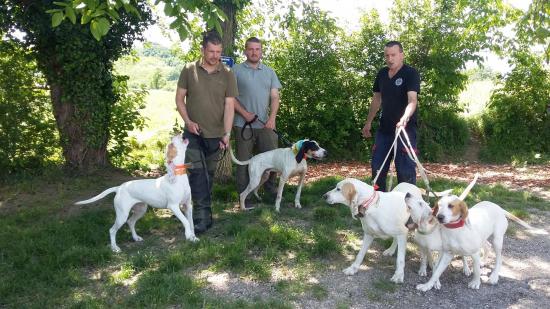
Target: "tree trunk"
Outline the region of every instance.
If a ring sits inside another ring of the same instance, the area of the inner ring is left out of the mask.
[[[235,43],[235,34],[237,30],[236,13],[237,9],[234,4],[225,2],[221,4],[216,1],[214,3],[217,5],[223,10],[227,17],[225,21],[221,23],[222,29],[222,34],[223,54],[226,56],[234,57]],[[232,162],[228,152],[218,164],[215,176],[215,181],[221,183],[227,183],[233,179],[232,166]]]
[[[57,125],[66,166],[71,169],[82,171],[90,171],[91,168],[104,166],[108,165],[107,154],[107,140],[101,142],[99,147],[94,148],[86,144],[82,122],[75,117],[76,109],[75,105],[70,102],[66,102],[62,100],[62,95],[63,91],[61,86],[57,84],[51,84],[51,96],[53,107],[53,111]]]

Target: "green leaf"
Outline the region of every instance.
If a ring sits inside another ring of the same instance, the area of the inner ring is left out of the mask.
[[[91,23],[90,28],[93,36],[99,41],[103,36],[107,34],[110,28],[110,24],[108,20],[105,18],[96,18],[91,21]]]
[[[92,17],[88,14],[83,14],[81,20],[81,24],[85,24],[90,22],[92,19]]]
[[[52,27],[56,27],[60,25],[63,20],[65,16],[64,16],[63,12],[60,11],[55,13],[52,16]]]
[[[115,10],[108,10],[107,12],[110,17],[115,20],[119,20],[120,18],[120,17],[119,13]]]
[[[59,6],[62,6],[67,7],[68,5],[67,3],[63,2],[54,1],[53,3]]]
[[[173,16],[174,8],[170,3],[166,2],[165,1],[164,10],[164,14],[168,16]]]
[[[65,10],[65,13],[66,15],[73,24],[77,23],[76,22],[76,15],[73,8],[69,6],[67,6]]]

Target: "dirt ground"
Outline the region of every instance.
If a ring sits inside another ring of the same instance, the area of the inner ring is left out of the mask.
[[[405,283],[394,286],[387,283],[395,268],[395,257],[382,257],[381,252],[385,249],[377,245],[371,247],[359,272],[353,276],[346,276],[341,270],[350,264],[355,256],[348,256],[347,260],[314,277],[309,278],[309,282],[322,285],[328,292],[328,297],[319,300],[307,295],[291,298],[292,305],[297,308],[550,308],[550,236],[529,234],[515,223],[511,223],[504,241],[503,262],[500,280],[497,285],[490,285],[486,282],[494,264],[494,255],[490,253],[482,270],[482,284],[479,290],[471,290],[467,286],[470,279],[462,275],[462,261],[456,258],[441,277],[442,290],[432,290],[424,293],[415,289],[417,284],[426,282],[429,278],[418,276],[419,260],[417,253],[408,254],[406,258],[405,275]],[[550,166],[515,167],[508,165],[452,164],[425,164],[429,177],[439,177],[469,182],[477,171],[481,174],[478,183],[494,185],[496,183],[515,190],[527,190],[550,201]],[[249,281],[228,274],[218,275],[212,277],[206,276],[212,293],[240,299],[266,298],[273,294],[275,288],[273,282],[261,283]],[[307,181],[314,181],[325,176],[338,175],[348,177],[364,177],[370,174],[370,167],[363,163],[327,163],[313,164],[309,166]],[[535,227],[550,231],[550,212],[531,209],[529,223]],[[408,247],[415,247],[410,236]],[[360,243],[354,245],[359,249]]]

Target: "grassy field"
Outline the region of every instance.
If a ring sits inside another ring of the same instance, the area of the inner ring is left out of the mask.
[[[292,201],[296,188],[291,186],[286,189],[280,214],[275,213],[273,205],[263,205],[253,211],[240,212],[233,209],[238,199],[233,185],[214,186],[214,211],[215,225],[195,243],[185,241],[181,225],[164,210],[150,210],[137,225],[137,231],[145,240],[140,243],[134,243],[126,225],[119,231],[117,241],[123,252],[116,255],[110,251],[108,231],[114,220],[111,196],[95,204],[84,206],[73,206],[74,202],[94,195],[131,177],[120,172],[107,171],[89,177],[69,177],[55,172],[30,180],[22,179],[0,187],[0,275],[0,307],[13,308],[63,307],[80,308],[125,307],[234,308],[288,308],[292,299],[302,297],[327,298],[327,290],[323,285],[308,281],[310,277],[332,269],[343,269],[357,252],[355,245],[361,237],[359,221],[352,220],[348,209],[343,205],[330,206],[322,201],[321,195],[333,187],[338,178],[326,178],[305,186],[302,197],[303,210],[284,206]],[[271,282],[275,289],[268,298],[241,300],[213,295],[204,274],[228,274],[256,282]],[[483,199],[489,199],[523,217],[528,216],[526,208],[550,209],[550,203],[522,192],[511,192],[502,187],[476,186],[468,198],[469,203]],[[453,187],[458,193],[466,184],[437,180],[432,180],[435,191]],[[388,277],[379,277],[378,286],[366,287],[371,292],[388,285]],[[379,250],[389,243],[381,241],[375,244],[375,250]]]

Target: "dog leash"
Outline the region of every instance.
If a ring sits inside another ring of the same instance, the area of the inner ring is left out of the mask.
[[[265,122],[260,119],[258,115],[255,115],[253,119],[250,121],[246,121],[244,126],[242,127],[241,132],[241,137],[245,140],[247,141],[253,138],[254,133],[252,129],[252,124],[256,121],[260,122],[261,124],[265,126],[266,124]],[[287,147],[292,145],[292,143],[285,138],[283,134],[279,133],[277,130],[273,129],[272,130],[278,137]],[[251,130],[251,134],[249,137],[245,137],[245,130],[248,126]]]

